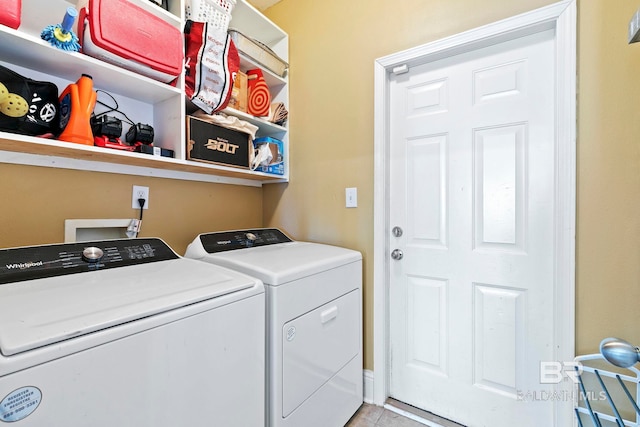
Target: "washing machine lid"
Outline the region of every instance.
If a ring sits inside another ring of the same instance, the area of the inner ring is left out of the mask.
[[[233,269],[258,278],[266,285],[277,286],[354,262],[360,261],[362,257],[360,252],[336,246],[308,242],[292,241],[280,231],[276,229],[253,229],[203,234],[199,235],[189,247],[185,256],[207,261]]]
[[[240,299],[263,291],[262,284],[255,279],[231,270],[179,257],[160,239],[127,239],[111,241],[43,246],[0,250],[0,353],[5,356],[13,355],[210,299],[234,293]],[[81,254],[88,248],[99,248],[105,253],[99,262],[88,263]],[[32,277],[24,279],[26,272]]]

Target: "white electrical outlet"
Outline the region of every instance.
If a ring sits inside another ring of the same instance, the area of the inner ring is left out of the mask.
[[[346,188],[345,191],[346,202],[345,204],[347,208],[356,208],[357,206],[357,188],[353,187],[355,188]]]
[[[140,207],[138,199],[145,199],[144,209],[149,209],[149,187],[139,186],[134,185],[132,193],[132,208],[139,209]]]

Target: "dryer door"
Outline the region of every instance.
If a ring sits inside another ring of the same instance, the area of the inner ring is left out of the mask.
[[[354,290],[320,307],[286,323],[283,327],[283,417],[287,417],[312,394],[336,374],[351,360],[358,355],[360,350],[361,314],[360,309],[361,295],[359,290]]]

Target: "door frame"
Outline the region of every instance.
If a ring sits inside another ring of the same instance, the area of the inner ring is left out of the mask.
[[[389,275],[390,231],[387,226],[390,185],[389,154],[390,150],[389,121],[390,76],[412,67],[468,52],[544,30],[555,29],[556,128],[555,133],[557,139],[555,168],[557,176],[554,221],[555,226],[554,259],[555,301],[555,361],[564,362],[573,361],[575,354],[575,245],[576,195],[576,0],[564,0],[554,4],[436,41],[377,59],[374,66],[374,204],[373,327],[373,368],[372,403],[383,406],[389,395],[389,298],[388,293]],[[555,404],[555,425],[559,427],[573,425],[572,401]],[[571,393],[572,386],[567,380],[557,386]]]

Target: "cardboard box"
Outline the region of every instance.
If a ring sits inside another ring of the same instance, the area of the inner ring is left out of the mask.
[[[260,138],[256,138],[253,142],[254,147],[257,148],[262,145],[268,145],[273,157],[269,165],[261,165],[256,168],[257,171],[280,175],[284,175],[284,155],[283,142],[277,139],[268,137],[264,137]]]
[[[222,127],[191,116],[187,116],[187,159],[192,160],[218,164],[246,169],[250,169],[250,155],[253,151],[253,147],[250,136],[246,133]]]
[[[234,85],[228,106],[242,112],[247,112],[248,88],[248,84],[247,75],[240,71],[238,71],[234,81]]]

